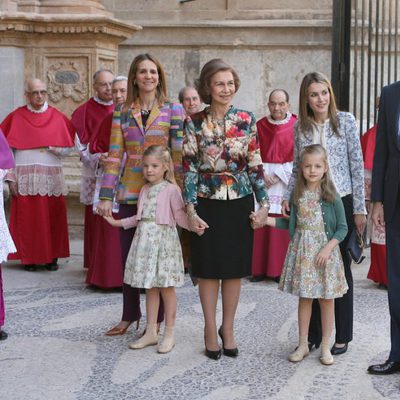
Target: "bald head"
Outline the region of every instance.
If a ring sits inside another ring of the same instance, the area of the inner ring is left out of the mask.
[[[27,79],[25,82],[24,88],[25,92],[28,92],[32,90],[32,86],[43,85],[47,88],[47,84],[38,78],[29,78],[31,79]]]
[[[179,100],[182,104],[188,116],[189,115],[199,112],[201,107],[201,102],[200,97],[197,91],[194,87],[185,87],[180,90],[179,95]]]
[[[99,99],[103,101],[108,102],[112,100],[112,85],[114,78],[113,73],[109,70],[104,69],[96,71],[93,77],[93,87],[95,94]]]
[[[47,85],[41,80],[37,78],[30,78],[25,83],[25,95],[27,103],[31,105],[35,110],[40,110],[43,106],[47,100]]]
[[[286,116],[289,111],[290,104],[289,103],[289,95],[285,90],[281,89],[276,89],[271,92],[269,97],[268,106],[271,115],[274,120],[285,120]]]

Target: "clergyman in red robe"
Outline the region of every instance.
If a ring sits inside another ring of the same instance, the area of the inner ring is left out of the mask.
[[[259,139],[261,156],[264,167],[264,176],[268,190],[270,205],[270,216],[281,216],[281,203],[292,171],[293,161],[293,148],[294,144],[293,133],[294,125],[297,119],[289,110],[289,97],[286,91],[279,89],[275,89],[270,93],[268,104],[270,115],[264,117],[257,121],[257,128]],[[254,231],[252,271],[252,281],[259,281],[267,277],[279,280],[290,239],[287,231],[271,227],[264,227]]]
[[[10,231],[18,252],[10,255],[9,260],[20,260],[26,270],[35,271],[38,264],[45,264],[48,270],[58,270],[57,258],[69,257],[69,243],[65,197],[67,190],[62,170],[61,157],[67,155],[73,150],[74,142],[74,129],[67,117],[47,103],[47,88],[45,83],[38,79],[31,79],[26,82],[25,88],[26,106],[20,107],[8,115],[2,123],[1,127],[14,154],[16,166],[6,177],[12,194],[10,224]]]

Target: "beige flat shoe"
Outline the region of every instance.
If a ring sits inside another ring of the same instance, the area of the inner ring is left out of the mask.
[[[308,345],[306,346],[299,346],[294,352],[289,355],[288,360],[292,362],[299,362],[309,355],[309,352]]]

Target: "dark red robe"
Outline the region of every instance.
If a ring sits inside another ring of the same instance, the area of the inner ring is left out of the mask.
[[[88,268],[86,279],[86,283],[92,285],[102,288],[112,288],[121,287],[123,282],[123,272],[121,256],[120,235],[119,228],[113,227],[101,217],[93,213],[92,205],[87,205],[85,212],[84,247],[84,266]],[[111,129],[111,125],[114,105],[104,105],[97,103],[95,100],[91,99],[79,107],[72,115],[72,121],[77,130],[78,135],[81,143],[89,145],[89,150],[91,154],[108,152]],[[119,218],[115,214],[114,218]]]
[[[387,277],[386,254],[386,246],[383,244],[373,243],[372,240],[370,246],[371,262],[367,277],[373,281],[387,286]],[[373,125],[361,138],[361,144],[364,161],[364,169],[372,171],[373,167],[373,161],[376,143],[376,125]],[[366,190],[367,194],[371,190]]]
[[[281,273],[290,239],[288,231],[266,226],[262,228],[255,230],[253,242],[252,276],[265,276],[273,278],[279,277]],[[293,149],[294,145],[293,132],[294,125],[297,119],[293,114],[286,124],[273,124],[265,117],[257,121],[257,128],[260,146],[260,152],[263,163],[268,163],[281,164],[293,161]],[[279,217],[282,215],[274,214],[269,215]]]

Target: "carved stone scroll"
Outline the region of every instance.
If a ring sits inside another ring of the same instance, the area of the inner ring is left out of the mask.
[[[88,76],[89,62],[87,57],[75,57],[65,56],[63,57],[46,57],[45,62],[46,66],[49,101],[67,114],[71,114],[74,109],[81,103],[89,98],[89,83]]]

